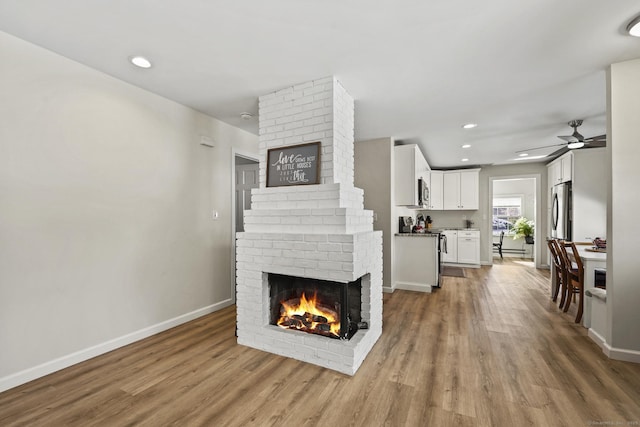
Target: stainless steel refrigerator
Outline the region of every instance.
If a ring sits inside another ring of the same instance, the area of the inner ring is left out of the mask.
[[[556,185],[552,188],[551,221],[551,237],[560,239],[571,240],[572,238],[572,201],[571,182]]]

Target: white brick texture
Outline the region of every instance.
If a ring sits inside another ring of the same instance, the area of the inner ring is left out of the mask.
[[[261,159],[266,159],[267,151],[272,148],[318,141],[321,142],[321,160],[320,175],[322,184],[342,183],[348,186],[353,186],[354,124],[354,100],[334,77],[327,77],[277,91],[259,98],[259,154]],[[266,187],[266,164],[260,161],[260,188]]]
[[[238,343],[251,347],[325,367],[350,375],[354,374],[382,333],[382,232],[373,230],[373,211],[363,210],[363,190],[353,187],[354,101],[333,76],[293,86],[259,98],[260,169],[260,187],[252,191],[251,209],[244,212],[245,232],[237,233],[236,256],[237,323]],[[297,331],[287,330],[269,324],[269,296],[268,273],[273,273],[346,283],[362,278],[361,316],[369,325],[369,329],[360,330],[349,340],[338,340]],[[266,163],[267,149],[312,141],[321,141],[321,184],[266,188]]]

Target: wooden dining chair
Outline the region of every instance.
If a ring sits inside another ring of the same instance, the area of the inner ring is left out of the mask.
[[[571,299],[578,295],[578,308],[576,316],[575,323],[579,323],[582,318],[584,307],[584,267],[574,242],[559,242],[560,253],[566,267],[565,272],[566,276],[567,296],[563,310],[565,312],[567,312],[571,303]],[[572,257],[569,256],[568,248],[570,249]]]
[[[559,308],[563,309],[567,295],[566,279],[565,268],[560,257],[558,242],[556,239],[548,239],[547,242],[551,255],[551,259],[554,267],[554,271],[556,282],[556,286],[554,291],[552,300],[556,303],[558,295],[561,290],[561,296]]]
[[[502,248],[503,244],[504,236],[505,232],[503,231],[501,231],[499,238],[499,242],[493,242],[492,245],[494,246],[492,247],[497,249],[502,260],[503,258]]]

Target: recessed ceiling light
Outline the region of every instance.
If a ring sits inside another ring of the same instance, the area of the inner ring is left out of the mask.
[[[626,29],[627,31],[631,36],[640,37],[640,15],[636,17],[635,17],[628,25]]]
[[[468,158],[464,158],[460,160],[463,162],[466,162],[470,160]]]
[[[134,56],[130,58],[131,62],[138,67],[148,69],[146,68],[151,68],[152,65],[150,61],[146,58],[142,56]]]
[[[526,157],[530,155],[527,153],[522,153],[518,155],[520,156],[518,157]]]
[[[462,145],[462,148],[469,148],[472,146],[469,144],[466,144]]]
[[[242,112],[240,115],[240,117],[244,120],[249,120],[254,116],[250,113],[246,112]]]
[[[469,123],[462,126],[465,129],[470,129],[474,128],[478,126],[476,123]]]

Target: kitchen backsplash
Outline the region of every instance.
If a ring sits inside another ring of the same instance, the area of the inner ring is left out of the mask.
[[[466,220],[469,220],[473,222],[472,228],[480,228],[482,223],[481,220],[481,214],[477,211],[444,211],[422,210],[417,211],[412,211],[411,215],[415,218],[419,213],[426,217],[427,215],[431,217],[432,221],[432,227],[437,229],[446,228],[466,228]]]

